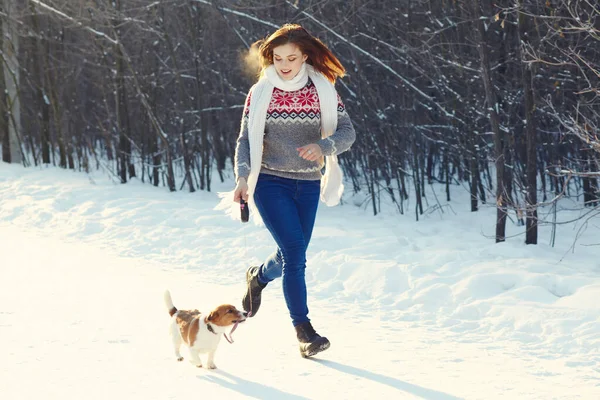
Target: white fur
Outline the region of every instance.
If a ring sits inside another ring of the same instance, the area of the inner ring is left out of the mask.
[[[174,307],[170,293],[168,290],[166,290],[163,295],[165,304],[167,306],[167,310],[169,310],[173,308]]]
[[[229,326],[225,327],[210,324],[215,333],[209,331],[205,318],[209,313],[201,313],[198,318],[199,322],[199,328],[196,339],[191,347],[189,346],[182,336],[180,328],[177,322],[178,311],[170,318],[169,331],[173,342],[174,352],[177,361],[182,361],[183,359],[180,352],[180,348],[182,344],[188,347],[191,362],[198,367],[202,367],[202,362],[199,356],[201,354],[207,354],[206,368],[211,369],[217,369],[214,361],[214,357],[218,346],[224,333],[233,327]],[[164,301],[168,311],[174,307],[170,293],[167,289],[164,294]],[[245,320],[245,313],[240,312],[241,319]]]

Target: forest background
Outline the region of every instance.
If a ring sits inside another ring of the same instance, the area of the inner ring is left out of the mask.
[[[357,130],[357,143],[340,159],[351,190],[368,192],[367,204],[376,215],[384,202],[392,201],[400,213],[414,213],[415,217],[452,199],[454,190],[470,190],[470,209],[475,212],[485,203],[497,208],[495,240],[505,241],[507,218],[525,224],[525,243],[537,244],[537,231],[539,207],[556,207],[557,200],[569,196],[588,209],[584,218],[596,217],[600,205],[599,172],[600,8],[595,0],[566,1],[558,0],[466,0],[246,1],[160,0],[1,0],[2,52],[0,80],[0,136],[3,160],[28,166],[48,164],[83,171],[102,169],[117,182],[126,183],[133,178],[172,190],[211,190],[211,179],[232,180],[232,160],[245,98],[258,73],[246,57],[251,44],[288,22],[299,23],[333,49],[348,72],[336,85]],[[425,187],[434,184],[444,184],[446,199],[425,199]],[[416,201],[408,202],[410,192]]]

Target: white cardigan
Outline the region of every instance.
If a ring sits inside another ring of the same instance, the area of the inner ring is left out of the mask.
[[[281,79],[272,64],[264,70],[261,78],[251,90],[252,96],[249,108],[248,135],[250,150],[250,173],[247,181],[248,187],[248,200],[251,217],[255,224],[262,225],[262,220],[255,206],[253,196],[262,163],[263,143],[266,118],[274,87],[286,91],[294,91],[303,88],[310,78],[314,84],[318,94],[321,110],[321,137],[325,138],[335,133],[337,126],[337,93],[333,84],[323,75],[308,64],[304,63],[298,75],[289,81]],[[328,206],[334,206],[339,204],[344,188],[342,181],[343,175],[338,163],[337,155],[325,156],[325,173],[321,181],[321,200]],[[240,219],[239,204],[233,201],[233,191],[218,193],[221,200],[215,209],[224,210],[234,219]]]

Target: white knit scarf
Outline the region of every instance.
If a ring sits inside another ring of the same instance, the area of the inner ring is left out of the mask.
[[[285,81],[281,78],[272,64],[266,68],[261,78],[253,87],[249,109],[248,131],[251,169],[247,181],[250,213],[253,221],[258,225],[262,225],[262,220],[256,209],[253,198],[255,189],[262,163],[263,143],[266,118],[274,87],[286,91],[295,91],[304,87],[310,78],[314,84],[318,94],[321,112],[321,137],[325,138],[333,134],[337,127],[337,93],[333,84],[323,75],[317,71],[310,65],[303,63],[300,71],[293,79]],[[336,155],[325,156],[325,173],[321,181],[321,200],[328,206],[338,205],[344,189],[342,182],[343,176]],[[233,201],[233,192],[218,193],[222,199],[216,209],[225,210],[233,219],[240,219],[239,205]]]

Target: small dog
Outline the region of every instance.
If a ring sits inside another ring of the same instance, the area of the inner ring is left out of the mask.
[[[240,323],[244,322],[249,314],[238,310],[232,305],[224,304],[217,307],[207,315],[203,315],[199,310],[178,310],[173,304],[169,290],[164,292],[164,301],[171,317],[170,332],[173,342],[175,354],[177,361],[184,360],[180,353],[180,346],[184,343],[188,346],[192,363],[201,369],[202,363],[199,357],[200,353],[208,353],[206,367],[210,369],[215,369],[214,356],[221,338],[221,333],[230,343],[234,343],[225,333],[228,327],[232,327],[230,336]]]

